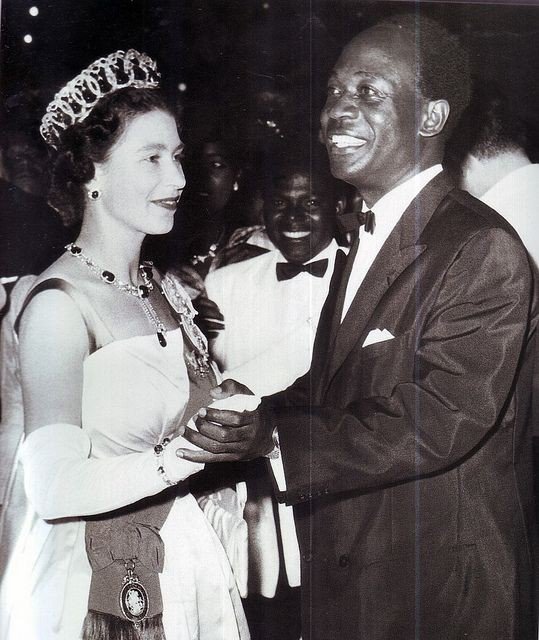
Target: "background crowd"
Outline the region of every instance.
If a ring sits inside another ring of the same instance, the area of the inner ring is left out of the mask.
[[[327,74],[343,44],[361,28],[407,4],[402,2],[339,1],[293,2],[282,0],[264,2],[192,0],[180,3],[171,0],[104,3],[96,1],[79,2],[75,9],[65,0],[46,5],[9,0],[2,3],[2,95],[0,137],[1,159],[2,235],[0,277],[11,277],[40,268],[74,231],[71,220],[64,218],[58,226],[58,215],[44,206],[49,182],[46,148],[38,133],[38,123],[49,96],[82,65],[115,47],[136,47],[159,60],[166,89],[184,123],[186,133],[188,184],[172,234],[152,245],[150,253],[160,264],[177,268],[190,260],[203,277],[216,251],[225,247],[238,227],[253,227],[247,234],[255,234],[245,255],[254,255],[270,245],[257,227],[262,225],[259,180],[264,163],[270,162],[275,145],[299,134],[316,139]],[[539,11],[535,6],[436,2],[422,9],[454,30],[470,50],[475,74],[488,85],[494,84],[511,103],[512,115],[526,124],[526,153],[534,161],[539,147],[539,90],[531,78],[536,77],[539,59],[536,33]],[[6,189],[6,181],[18,188]]]
[[[46,5],[8,0],[2,3],[2,102],[0,110],[0,196],[1,200],[0,277],[5,279],[41,270],[76,232],[74,221],[60,216],[45,205],[50,180],[46,148],[38,133],[38,121],[51,94],[84,63],[116,47],[137,47],[159,61],[166,91],[184,122],[188,183],[172,233],[151,243],[147,254],[165,268],[195,267],[189,281],[201,291],[201,282],[218,250],[227,249],[214,266],[260,253],[271,246],[262,230],[260,172],[292,137],[304,136],[317,145],[319,113],[324,99],[325,81],[342,45],[356,32],[385,15],[411,5],[405,2],[372,2],[368,1],[266,2],[192,0],[188,2],[127,0],[108,5],[98,1],[79,3],[75,9],[65,0]],[[437,2],[422,6],[422,11],[438,19],[457,34],[470,51],[474,74],[489,89],[499,90],[510,107],[512,121],[522,122],[525,152],[533,163],[539,152],[539,89],[534,81],[539,65],[539,47],[536,36],[539,10],[536,6]],[[458,173],[469,139],[462,135],[460,147],[455,153],[452,166]],[[353,194],[348,193],[348,206],[353,207]]]

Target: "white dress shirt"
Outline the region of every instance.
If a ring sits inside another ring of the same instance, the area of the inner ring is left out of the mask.
[[[529,164],[511,172],[487,191],[480,199],[503,216],[516,230],[536,265],[539,266],[539,234],[538,230],[539,208],[539,164]]]
[[[442,164],[437,164],[413,176],[387,193],[374,204],[371,208],[375,215],[375,228],[373,234],[367,233],[364,227],[360,227],[360,244],[347,286],[341,321],[343,320],[358,290],[384,243],[411,202],[426,185],[431,180],[442,171]],[[368,209],[364,203],[364,210]]]
[[[223,372],[225,378],[229,377],[245,384],[258,396],[268,395],[284,389],[307,371],[310,366],[313,345],[321,310],[328,292],[338,246],[334,240],[310,262],[328,258],[328,267],[324,276],[320,278],[304,272],[288,280],[278,281],[276,275],[276,263],[287,261],[277,249],[250,259],[223,267],[208,275],[205,284],[208,297],[218,305],[224,317],[224,328],[210,344],[211,353]]]

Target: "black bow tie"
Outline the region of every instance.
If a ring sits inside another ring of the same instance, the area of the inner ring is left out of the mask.
[[[301,264],[286,262],[280,262],[276,264],[276,275],[278,281],[288,280],[295,277],[300,273],[305,272],[317,277],[323,277],[327,270],[329,262],[327,258],[305,264]]]
[[[356,230],[364,224],[366,232],[373,234],[375,227],[375,213],[369,210],[364,212],[352,212],[339,215],[338,220],[339,224],[344,232],[351,232]]]

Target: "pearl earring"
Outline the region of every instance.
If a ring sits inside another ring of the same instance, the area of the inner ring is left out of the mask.
[[[233,185],[233,191],[237,192],[239,190],[239,186],[237,181],[235,181]]]
[[[97,190],[92,190],[87,192],[88,198],[95,201],[95,200],[99,199],[101,195],[100,191],[96,189]]]

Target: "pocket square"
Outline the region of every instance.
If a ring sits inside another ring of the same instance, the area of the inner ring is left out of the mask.
[[[394,336],[386,329],[381,330],[377,328],[370,331],[362,345],[362,349],[363,348],[376,343],[389,340],[394,339]]]

